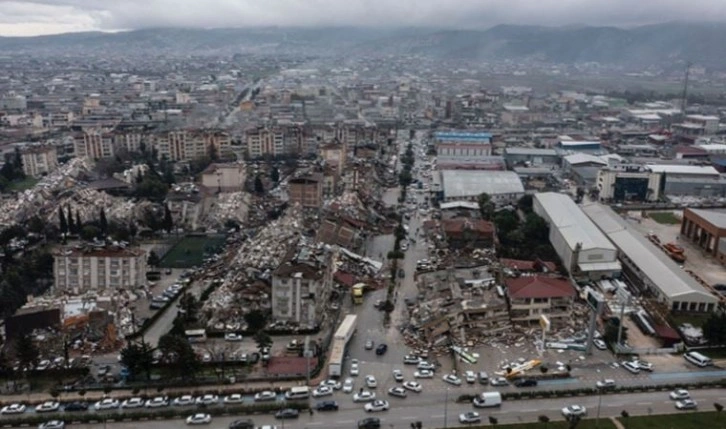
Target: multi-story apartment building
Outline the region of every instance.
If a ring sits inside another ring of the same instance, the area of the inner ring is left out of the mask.
[[[283,263],[272,273],[272,312],[274,320],[296,323],[302,326],[315,327],[321,322],[324,311],[324,307],[329,300],[329,296],[332,286],[332,271],[331,254],[322,247],[315,248],[301,245],[290,252]]]
[[[83,130],[82,134],[75,137],[74,144],[74,148],[75,156],[80,158],[85,157],[93,159],[97,159],[108,158],[114,156],[114,152],[113,135],[109,129],[101,128],[88,128]]]
[[[154,138],[152,144],[156,149],[160,157],[165,157],[172,161],[188,161],[203,158],[207,156],[211,156],[213,151],[218,156],[223,156],[227,154],[231,151],[231,140],[229,136],[226,132],[215,130],[175,130],[160,134]]]
[[[78,248],[62,247],[53,252],[54,262],[54,286],[57,290],[77,294],[92,290],[112,289],[117,290],[132,288],[144,285],[146,281],[146,251],[137,248],[103,247],[94,247]]]
[[[322,203],[323,191],[323,175],[319,173],[288,180],[288,194],[290,203],[299,204],[305,208],[320,208]]]
[[[46,145],[48,146],[35,146],[26,148],[21,151],[23,170],[27,176],[38,177],[53,172],[58,167],[57,152],[54,146]]]
[[[245,136],[247,151],[250,158],[258,158],[266,156],[270,156],[274,157],[283,155],[287,153],[285,142],[285,132],[283,128],[277,127],[267,128],[269,127],[258,127],[246,129]]]

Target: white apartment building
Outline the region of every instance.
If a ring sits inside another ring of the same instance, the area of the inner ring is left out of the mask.
[[[54,263],[54,286],[57,292],[65,291],[74,294],[79,294],[91,290],[101,290],[105,289],[124,290],[144,285],[146,281],[146,252],[140,248],[128,249],[113,247],[107,247],[99,248],[91,247],[79,249],[66,247],[53,251]]]
[[[23,170],[27,176],[38,177],[52,172],[56,170],[58,166],[57,151],[54,146],[33,146],[25,149],[21,151]]]
[[[99,128],[83,129],[83,134],[76,137],[74,141],[74,149],[76,157],[80,158],[85,157],[93,159],[97,159],[108,158],[114,156],[114,151],[113,136],[108,129]]]

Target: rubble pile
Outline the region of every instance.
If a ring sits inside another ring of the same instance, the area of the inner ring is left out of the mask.
[[[263,270],[276,268],[281,262],[290,247],[298,241],[303,220],[301,210],[287,210],[282,217],[269,223],[266,227],[262,228],[255,237],[244,243],[239,249],[233,261],[234,266]]]
[[[106,215],[109,220],[119,220],[126,221],[137,214],[141,212],[146,205],[144,202],[136,204],[129,200],[122,198],[111,196],[103,192],[87,188],[79,188],[72,193],[59,200],[58,205],[65,208],[70,206],[73,211],[77,210],[80,215],[82,220],[87,221],[99,218],[101,208],[104,208]],[[48,216],[54,216],[51,212]]]
[[[232,193],[222,193],[217,196],[217,200],[210,208],[207,217],[208,221],[213,224],[223,225],[229,219],[233,220],[241,224],[246,223],[250,198],[249,194],[245,192],[236,192]]]

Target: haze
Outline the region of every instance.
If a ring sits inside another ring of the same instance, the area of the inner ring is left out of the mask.
[[[566,25],[575,24],[628,26],[677,20],[696,21],[726,21],[726,2],[718,0],[698,0],[687,2],[676,0],[548,0],[401,0],[393,2],[385,0],[148,0],[48,0],[14,1],[0,0],[0,35],[24,36],[95,30],[112,31],[156,27],[202,27],[289,26],[426,26],[450,28],[481,28],[503,23],[514,24]]]

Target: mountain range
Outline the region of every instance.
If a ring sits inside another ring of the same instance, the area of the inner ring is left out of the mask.
[[[92,32],[30,37],[0,37],[0,54],[71,55],[106,55],[110,53],[194,55],[243,53],[323,55],[350,55],[357,52],[368,55],[419,55],[443,60],[472,59],[486,61],[521,60],[535,60],[548,63],[569,64],[589,62],[633,68],[680,66],[689,62],[711,69],[726,71],[726,24],[673,22],[629,28],[582,26],[553,27],[502,25],[483,30],[459,30],[416,28],[390,29],[353,27],[313,28],[194,29],[178,28],[147,29],[115,33]]]

